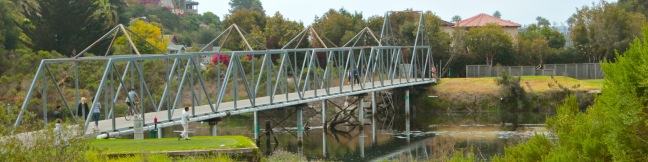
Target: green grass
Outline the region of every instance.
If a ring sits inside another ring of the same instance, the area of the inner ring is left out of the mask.
[[[257,148],[253,141],[246,137],[240,136],[197,136],[190,139],[192,140],[177,140],[177,138],[147,139],[143,140],[123,139],[100,139],[91,141],[90,144],[95,147],[104,150],[105,153],[109,154],[132,153],[138,153],[174,151],[203,150],[228,149],[239,148]]]

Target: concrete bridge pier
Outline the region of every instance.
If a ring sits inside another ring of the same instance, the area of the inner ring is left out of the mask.
[[[255,142],[258,142],[259,140],[259,132],[260,130],[258,122],[258,113],[259,112],[255,111],[253,113],[253,130],[254,138]]]
[[[374,91],[375,92],[371,92],[371,116],[372,134],[371,141],[372,139],[372,144],[376,144],[377,140],[376,131],[376,123],[375,119],[376,113],[376,104],[377,106],[376,99],[376,95],[375,97],[376,92]]]
[[[326,159],[327,153],[326,138],[327,124],[326,119],[327,121],[326,114],[326,109],[328,105],[327,104],[327,100],[322,100],[321,103],[321,115],[322,131],[322,154]]]
[[[358,118],[360,129],[363,130],[364,128],[364,123],[365,125],[364,119],[365,121],[364,114],[365,114],[364,109],[365,109],[364,104],[364,96],[357,96],[360,97],[360,101],[358,106],[358,116],[359,120]]]
[[[217,128],[218,130],[217,125],[219,121],[220,123],[220,118],[213,118],[215,119],[211,119],[207,121],[209,125],[210,129],[210,135],[213,136],[217,136]]]
[[[301,105],[297,107],[297,129],[298,145],[302,145],[304,132],[303,114],[303,105],[302,107]]]
[[[410,91],[408,87],[405,91],[405,111],[406,125],[405,134],[409,143],[410,139]]]

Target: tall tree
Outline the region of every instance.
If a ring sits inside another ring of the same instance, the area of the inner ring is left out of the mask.
[[[452,22],[455,23],[456,23],[462,20],[461,16],[457,15],[456,15],[452,17]]]
[[[501,27],[494,24],[489,24],[489,25],[482,27],[470,29],[467,34],[466,39],[466,45],[470,53],[477,55],[485,59],[485,63],[490,66],[494,65],[494,60],[497,55],[505,54],[511,51],[512,47],[512,42],[510,37]]]
[[[550,26],[551,24],[548,19],[539,16],[537,18],[536,16],[537,25],[542,26]]]
[[[639,13],[629,12],[619,6],[602,1],[601,3],[594,5],[590,7],[586,6],[578,10],[569,20],[571,35],[575,48],[582,54],[586,55],[591,62],[597,62],[606,59],[613,59],[615,51],[623,52],[628,46],[631,41],[640,33],[641,29],[647,22],[646,17]]]
[[[112,10],[116,9],[110,1],[96,0],[41,0],[37,2],[40,9],[24,13],[30,22],[22,27],[28,37],[32,39],[32,45],[34,49],[43,50],[55,50],[67,56],[71,56],[75,49],[81,49],[88,45],[98,38],[109,29],[116,25],[117,20],[115,14]]]
[[[623,7],[624,8],[629,11],[639,12],[640,13],[644,14],[644,16],[648,17],[648,1],[642,0],[619,0],[618,2],[619,6]]]
[[[17,9],[15,4],[11,1],[7,0],[0,0],[0,49],[8,49],[12,50],[17,48],[17,47],[20,42],[20,36],[21,32],[19,28],[18,20],[21,15],[18,13],[20,13]]]
[[[266,25],[266,19],[265,14],[257,10],[245,9],[238,9],[229,14],[225,16],[224,23],[224,27],[227,27],[233,24],[237,24],[240,28],[248,40],[251,46],[260,47],[260,49],[265,49],[265,39],[260,35],[263,35],[262,32]],[[248,49],[245,44],[245,42],[241,40],[236,31],[233,31],[228,39],[230,40],[225,45],[228,49],[235,50],[246,50]],[[257,34],[254,38],[248,37],[253,31]]]
[[[266,42],[266,48],[271,49],[278,49],[282,47],[293,37],[297,35],[297,34],[304,29],[303,24],[293,21],[286,19],[277,11],[272,17],[267,17],[266,25],[264,30]]]
[[[229,4],[231,8],[230,11],[231,13],[237,10],[242,9],[246,9],[259,11],[263,13],[265,13],[265,9],[264,11],[261,1],[260,3],[260,0],[230,0]]]
[[[134,20],[128,27],[129,31],[132,31],[131,37],[135,45],[141,54],[153,54],[166,53],[167,48],[168,40],[163,39],[162,34],[161,28],[157,24],[151,23],[141,20]],[[115,53],[120,54],[135,54],[128,42],[127,37],[122,35],[116,39],[114,49],[115,47]]]
[[[501,15],[500,11],[495,11],[493,14],[494,17],[501,18]]]
[[[336,10],[330,9],[321,17],[315,20],[314,26],[318,31],[320,35],[326,39],[328,39],[338,46],[342,46],[344,44],[349,40],[358,32],[366,26],[361,13],[350,13],[344,9]]]

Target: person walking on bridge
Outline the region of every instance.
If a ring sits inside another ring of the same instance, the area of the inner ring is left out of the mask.
[[[92,117],[94,121],[95,125],[95,130],[98,130],[98,122],[100,117],[101,109],[101,103],[98,101],[97,100],[94,104],[93,108],[92,109]],[[94,102],[94,97],[93,100]]]
[[[188,135],[190,111],[189,113],[189,107],[185,107],[183,112],[182,113],[181,120],[181,124],[183,128],[183,131],[181,133],[181,138],[186,140],[190,140],[189,136]]]

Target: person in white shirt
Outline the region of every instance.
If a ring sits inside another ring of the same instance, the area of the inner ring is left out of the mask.
[[[55,141],[54,145],[57,146],[61,145],[61,142],[63,138],[62,135],[62,128],[61,121],[60,119],[56,119],[56,122],[54,130],[55,140]]]
[[[189,107],[185,107],[183,112],[182,113],[181,120],[181,124],[183,128],[183,130],[181,134],[181,138],[184,139],[188,140],[190,139],[188,135],[189,123],[190,112],[189,111]]]
[[[134,112],[136,107],[136,102],[139,99],[137,93],[136,93],[134,88],[130,88],[130,89],[127,94],[126,98],[126,102],[129,108],[130,113]],[[131,115],[135,115],[137,114],[133,114]]]

